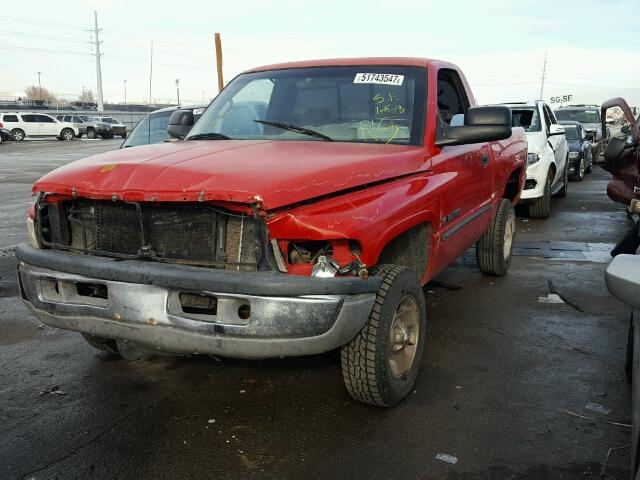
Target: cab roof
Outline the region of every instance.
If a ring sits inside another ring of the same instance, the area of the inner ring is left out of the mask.
[[[410,66],[427,67],[430,63],[436,61],[433,59],[414,57],[359,57],[355,58],[341,58],[327,59],[309,60],[274,64],[257,67],[245,71],[245,73],[272,70],[318,67],[341,66],[378,65]]]

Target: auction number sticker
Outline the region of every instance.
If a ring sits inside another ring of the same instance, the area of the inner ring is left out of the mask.
[[[373,73],[357,73],[354,78],[353,83],[378,84],[399,85],[403,85],[404,75],[389,74]]]

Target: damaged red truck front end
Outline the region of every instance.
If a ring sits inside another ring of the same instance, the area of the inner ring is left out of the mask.
[[[214,101],[184,141],[119,150],[77,161],[49,173],[32,187],[37,200],[28,220],[30,243],[17,247],[21,296],[34,315],[49,325],[81,332],[93,346],[125,355],[134,348],[181,353],[201,353],[242,358],[261,358],[315,354],[341,347],[343,375],[348,392],[359,401],[390,407],[407,394],[415,381],[425,343],[426,311],[421,287],[475,242],[479,268],[487,274],[504,275],[510,264],[514,230],[513,208],[523,187],[527,154],[524,131],[511,127],[510,111],[502,107],[478,107],[461,72],[453,65],[440,61],[400,58],[366,58],[273,65],[252,70],[236,77]]]

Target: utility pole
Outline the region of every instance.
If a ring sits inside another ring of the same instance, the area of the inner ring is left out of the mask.
[[[152,83],[153,63],[153,41],[151,41],[150,60],[150,66],[149,87],[149,100],[148,104],[151,105],[152,101]]]
[[[218,84],[218,88],[220,92],[224,86],[223,78],[222,65],[222,53],[221,40],[220,33],[215,33],[215,40],[216,60],[217,68]]]
[[[41,78],[41,73],[39,70],[38,74],[39,90],[39,100],[42,101],[42,95]]]
[[[176,79],[175,82],[177,90],[177,103],[179,107],[180,105],[179,86],[179,79]]]
[[[127,92],[126,88],[127,80],[123,80],[124,86],[124,104],[126,110],[127,100]]]
[[[100,47],[99,32],[102,30],[98,28],[98,20],[97,11],[94,11],[94,21],[95,25],[94,29],[95,41],[95,57],[96,65],[97,87],[97,109],[99,113],[104,111],[103,97],[102,82],[101,66],[100,59],[101,58]]]
[[[541,100],[543,99],[543,95],[544,85],[546,77],[547,56],[547,52],[545,52],[545,56],[543,66],[541,81],[540,93],[539,98]]]

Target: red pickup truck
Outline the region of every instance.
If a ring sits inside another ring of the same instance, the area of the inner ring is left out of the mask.
[[[45,324],[81,332],[94,347],[124,355],[147,350],[254,358],[306,355],[342,348],[342,372],[348,392],[359,401],[389,407],[403,398],[414,385],[425,346],[426,310],[422,287],[474,243],[480,271],[501,276],[509,269],[515,229],[514,209],[524,184],[527,152],[524,130],[512,127],[511,111],[504,106],[478,107],[462,73],[451,63],[417,58],[361,58],[299,62],[266,66],[247,71],[230,82],[181,141],[119,150],[71,163],[44,176],[32,189],[37,198],[28,218],[29,243],[18,246],[20,292],[31,312]],[[194,122],[188,111],[174,113],[168,129],[186,132]]]

